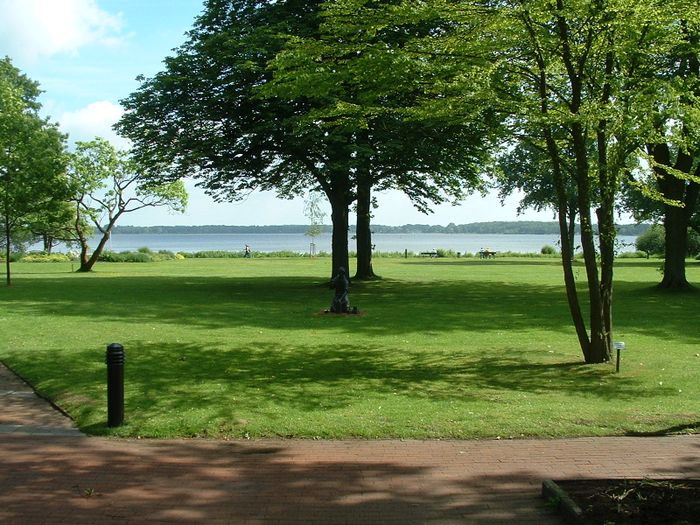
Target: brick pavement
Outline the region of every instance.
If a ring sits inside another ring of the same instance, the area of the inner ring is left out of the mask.
[[[539,495],[542,479],[603,477],[700,477],[700,435],[640,438],[590,438],[555,440],[477,441],[339,441],[285,440],[224,441],[192,440],[120,440],[13,430],[0,433],[0,524],[85,523],[378,524],[557,524],[561,521],[549,512]],[[1,395],[0,413],[4,413],[9,396]],[[0,373],[0,392],[4,390]]]

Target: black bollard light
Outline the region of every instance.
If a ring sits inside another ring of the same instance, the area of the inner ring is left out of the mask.
[[[617,341],[613,343],[613,345],[617,352],[616,365],[616,372],[619,373],[620,369],[620,351],[625,349],[625,343],[621,341]]]
[[[108,427],[114,427],[122,425],[124,417],[124,370],[125,354],[123,346],[117,343],[113,343],[107,346],[106,356],[107,370],[107,392],[108,414]]]

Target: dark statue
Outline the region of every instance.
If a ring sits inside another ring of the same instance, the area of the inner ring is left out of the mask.
[[[350,308],[348,296],[349,281],[346,275],[346,270],[342,267],[340,267],[336,276],[331,279],[331,287],[335,288],[335,293],[330,310],[332,313],[350,313]]]

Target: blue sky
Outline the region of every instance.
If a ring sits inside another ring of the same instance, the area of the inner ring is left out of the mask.
[[[162,69],[162,60],[186,39],[186,33],[203,7],[203,0],[0,0],[0,55],[9,55],[15,66],[41,85],[44,110],[73,140],[88,140],[102,135],[123,148],[129,146],[110,129],[122,114],[119,102],[137,88],[136,76],[140,74],[150,77]],[[161,209],[144,210],[124,217],[121,225],[220,224],[306,224],[302,200],[279,200],[272,194],[254,194],[242,203],[217,204],[190,183],[190,204],[185,214],[171,214]],[[554,220],[551,212],[516,214],[518,197],[511,197],[502,205],[493,194],[487,197],[473,196],[458,206],[446,205],[436,207],[433,214],[425,215],[415,211],[407,198],[395,191],[379,194],[379,206],[373,219],[376,224],[398,225],[408,223],[443,224],[503,220]]]

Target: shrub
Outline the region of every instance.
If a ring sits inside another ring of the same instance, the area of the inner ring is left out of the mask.
[[[449,250],[437,248],[436,251],[438,257],[457,257],[457,253],[453,250]]]
[[[555,248],[550,245],[545,245],[541,248],[540,253],[544,255],[552,255],[556,254],[556,252]]]
[[[104,251],[97,260],[104,262],[155,262],[175,259],[176,255],[172,252],[166,250],[162,250],[157,253],[150,251],[152,250],[144,251],[141,249],[135,252],[126,251],[120,252]]]
[[[664,253],[665,241],[664,228],[660,225],[653,225],[643,233],[636,238],[636,246],[637,250],[644,252],[648,255],[654,254],[655,255],[661,255]]]
[[[700,255],[700,235],[693,230],[689,229],[688,234],[688,241],[687,252],[689,256]]]
[[[20,257],[18,260],[22,262],[70,262],[71,258],[67,255],[62,253],[48,254],[41,252],[34,253],[30,253],[26,255]]]
[[[645,258],[649,258],[646,252],[640,251],[635,251],[633,252],[623,252],[618,255],[617,254],[617,258],[624,259]]]
[[[636,249],[645,252],[649,255],[664,255],[665,251],[665,230],[663,226],[658,224],[652,226],[636,238]],[[700,236],[693,230],[689,228],[687,238],[687,251],[686,255],[692,257],[700,252]]]
[[[242,252],[234,252],[219,250],[211,250],[207,251],[202,251],[186,253],[181,254],[186,258],[234,258],[243,257]]]

